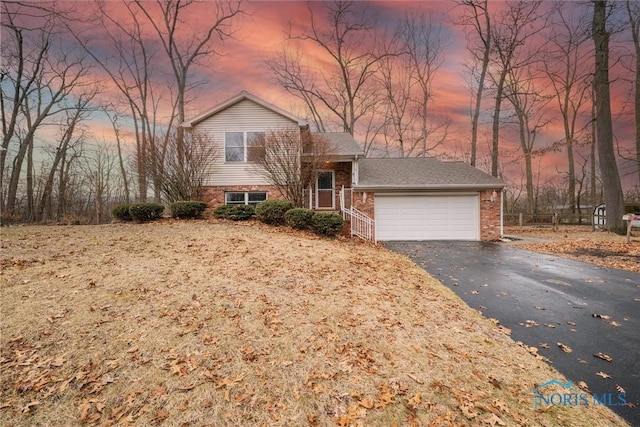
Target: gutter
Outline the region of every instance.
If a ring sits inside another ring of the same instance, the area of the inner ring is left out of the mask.
[[[507,186],[504,184],[475,184],[471,185],[467,184],[454,184],[432,185],[370,185],[365,184],[361,185],[354,185],[352,190],[361,191],[368,191],[372,192],[379,191],[387,191],[391,192],[396,191],[401,191],[405,192],[410,191],[436,191],[459,190],[501,190]]]

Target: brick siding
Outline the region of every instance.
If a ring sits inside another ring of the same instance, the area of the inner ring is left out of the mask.
[[[267,192],[267,200],[280,199],[284,199],[277,187],[270,185],[243,185],[235,186],[227,185],[225,186],[207,186],[203,188],[203,200],[208,206],[208,210],[212,211],[217,207],[225,204],[225,192]]]
[[[480,191],[480,235],[482,241],[493,241],[498,240],[502,237],[500,225],[501,217],[501,204],[502,192],[497,190],[498,191]]]

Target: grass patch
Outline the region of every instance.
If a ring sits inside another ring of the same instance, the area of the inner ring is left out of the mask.
[[[0,374],[0,424],[16,426],[49,425],[110,425],[131,423],[138,425],[486,425],[626,425],[604,407],[548,408],[534,411],[532,389],[552,378],[565,379],[514,341],[406,258],[386,250],[346,239],[332,240],[289,230],[285,233],[257,223],[167,222],[77,227],[17,227],[3,228],[0,283],[2,295]]]

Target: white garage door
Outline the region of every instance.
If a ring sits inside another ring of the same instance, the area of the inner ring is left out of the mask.
[[[377,241],[402,240],[479,240],[480,233],[479,226],[479,202],[478,195],[408,195],[398,196],[375,194],[375,214]]]

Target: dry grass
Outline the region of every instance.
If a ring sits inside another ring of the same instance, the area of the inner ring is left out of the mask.
[[[356,425],[379,426],[404,425],[568,425],[613,426],[626,424],[605,407],[550,407],[534,410],[532,389],[546,380],[563,377],[519,345],[403,256],[350,240],[330,240],[300,233],[285,232],[256,225],[199,222],[164,222],[155,224],[59,227],[15,227],[2,229],[0,400],[0,424],[4,426],[133,425],[191,426],[216,425]]]
[[[629,271],[640,272],[640,236],[637,229],[633,230],[631,241],[627,243],[627,237],[604,231],[591,231],[591,226],[562,226],[556,231],[549,227],[543,228],[526,227],[521,230],[517,227],[505,227],[505,234],[538,239],[542,241],[532,243],[526,239],[521,242],[516,242],[520,247],[535,251],[559,255],[565,257],[598,265],[603,267],[623,269]]]

